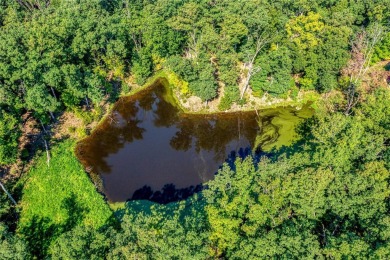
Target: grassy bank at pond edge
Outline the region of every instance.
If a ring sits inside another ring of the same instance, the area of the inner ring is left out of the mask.
[[[51,156],[50,165],[48,166],[46,160],[46,154],[41,154],[36,163],[23,178],[19,181],[18,185],[22,185],[23,189],[21,203],[20,201],[21,212],[18,227],[18,232],[29,239],[37,239],[44,240],[46,236],[51,239],[62,232],[69,230],[79,225],[94,229],[101,227],[109,221],[112,212],[101,194],[99,194],[78,160],[74,153],[75,142],[69,139],[56,145],[51,151]]]

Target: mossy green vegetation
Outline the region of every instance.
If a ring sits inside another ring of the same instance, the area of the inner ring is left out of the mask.
[[[23,184],[23,194],[21,202],[22,212],[21,210],[20,228],[23,228],[24,224],[30,221],[34,216],[38,216],[50,219],[53,224],[62,225],[69,219],[72,207],[83,215],[78,224],[98,228],[105,224],[111,214],[109,209],[103,199],[103,196],[99,194],[81,165],[74,154],[74,142],[70,139],[54,147],[51,152],[51,159],[48,166],[46,159],[46,154],[41,155],[36,164],[22,180]],[[33,205],[40,205],[38,207]]]
[[[23,185],[23,193],[20,205],[21,209],[20,218],[18,226],[18,232],[25,237],[27,241],[35,244],[37,240],[41,240],[41,244],[33,250],[44,252],[50,244],[45,244],[45,238],[49,242],[59,234],[78,226],[82,226],[87,229],[97,229],[108,223],[112,214],[111,210],[105,202],[103,196],[99,194],[81,165],[74,153],[74,141],[68,140],[58,144],[51,150],[51,159],[48,167],[46,154],[41,155],[25,177],[21,179],[19,185]]]
[[[288,107],[285,108],[283,107],[273,109],[269,109],[259,112],[259,116],[264,118],[271,117],[271,121],[259,121],[259,125],[262,130],[262,134],[257,136],[256,139],[255,144],[253,148],[255,149],[259,147],[264,151],[270,151],[273,149],[279,149],[284,146],[289,146],[295,141],[299,139],[299,135],[297,134],[296,129],[300,123],[301,123],[306,119],[312,117],[314,113],[314,109],[311,108],[311,104],[303,105],[298,111],[296,108]]]

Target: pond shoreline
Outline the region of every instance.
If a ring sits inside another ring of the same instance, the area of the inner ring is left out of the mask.
[[[170,202],[171,197],[187,197],[189,191],[188,187],[194,187],[211,179],[218,168],[231,153],[245,148],[252,153],[258,150],[265,151],[287,145],[294,141],[297,137],[294,130],[296,125],[313,114],[313,110],[308,103],[298,108],[292,106],[275,108],[269,108],[257,111],[250,110],[208,113],[187,113],[178,106],[166,79],[157,77],[153,83],[128,95],[122,95],[117,102],[111,105],[111,109],[101,121],[92,130],[88,136],[78,141],[74,152],[101,193],[109,193],[110,201],[124,201],[133,197],[137,199],[149,197],[156,201]],[[158,179],[149,174],[158,172],[162,174]],[[129,177],[133,172],[140,173],[138,177]],[[166,192],[158,192],[165,187]],[[150,185],[150,189],[142,188]],[[127,147],[132,143],[132,148]],[[162,155],[160,151],[166,151]],[[150,157],[154,160],[145,159]],[[164,163],[170,161],[169,165]]]
[[[318,94],[310,96],[301,100],[294,100],[277,103],[270,105],[254,107],[241,107],[241,109],[235,110],[230,109],[223,111],[209,111],[205,110],[199,111],[192,111],[183,106],[178,95],[174,93],[172,81],[170,82],[167,70],[161,69],[163,70],[158,71],[152,76],[147,79],[146,83],[141,86],[137,85],[131,85],[133,88],[127,93],[121,94],[115,102],[109,104],[109,106],[99,120],[94,121],[88,125],[93,125],[87,135],[80,138],[76,138],[76,144],[82,141],[93,133],[112,112],[113,111],[118,100],[122,98],[128,98],[147,90],[159,82],[166,88],[167,92],[164,98],[170,103],[176,107],[181,111],[183,116],[188,115],[202,115],[207,116],[239,113],[256,112],[257,114],[261,111],[265,111],[271,109],[291,107],[300,110],[304,106],[309,104],[312,108],[319,99],[322,97]]]
[[[76,139],[76,143],[80,142],[93,133],[101,124],[113,110],[117,101],[121,98],[131,97],[152,87],[160,81],[167,91],[165,98],[168,102],[175,106],[185,115],[220,115],[229,113],[254,112],[264,111],[270,109],[293,107],[298,110],[308,104],[313,107],[317,101],[321,99],[321,95],[317,94],[311,95],[312,93],[307,97],[300,100],[286,100],[283,102],[275,103],[268,105],[260,104],[259,106],[251,107],[240,107],[240,109],[231,109],[223,111],[209,111],[205,110],[199,111],[192,111],[183,106],[181,100],[175,92],[174,94],[173,83],[169,79],[169,72],[163,69],[158,71],[152,76],[147,79],[146,83],[141,86],[135,84],[129,85],[133,88],[127,93],[121,94],[116,101],[110,104],[100,119],[93,122],[88,125],[93,125],[87,135]]]
[[[99,120],[96,120],[89,124],[90,130],[87,135],[77,138],[74,147],[74,152],[79,161],[84,165],[81,159],[78,155],[77,147],[97,130],[99,129],[102,124],[107,118],[114,111],[118,101],[123,98],[130,98],[139,95],[153,87],[157,84],[161,84],[165,88],[166,92],[164,99],[178,109],[182,117],[191,116],[200,116],[211,117],[221,115],[225,115],[247,113],[255,113],[259,115],[278,108],[294,108],[298,111],[309,104],[309,107],[316,102],[320,97],[319,94],[313,98],[297,100],[288,100],[270,105],[254,107],[244,106],[237,109],[231,109],[224,111],[209,111],[205,109],[200,111],[192,111],[183,106],[178,93],[175,93],[175,87],[169,79],[168,71],[164,70],[160,70],[148,79],[146,83],[143,86],[133,85],[129,93],[121,94],[115,102],[109,103],[103,114]],[[122,205],[123,202],[110,202],[104,192],[102,180],[100,179],[99,175],[86,169],[85,170],[90,179],[95,185],[99,193],[104,195],[105,199],[109,205],[115,205],[117,204]]]
[[[167,70],[163,69],[154,73],[154,75],[148,78],[145,84],[141,86],[135,84],[131,84],[132,90],[120,96],[121,97],[127,97],[135,94],[153,86],[159,81],[166,81],[164,85],[170,93],[171,99],[178,108],[185,114],[197,114],[201,115],[243,112],[254,112],[271,108],[288,107],[293,107],[298,108],[308,103],[314,103],[321,99],[321,95],[312,91],[303,92],[305,91],[300,92],[299,97],[295,100],[290,98],[284,99],[271,97],[270,95],[265,95],[261,98],[254,98],[251,94],[250,97],[255,99],[259,102],[251,101],[247,101],[247,103],[242,106],[235,104],[229,109],[225,110],[215,109],[204,107],[200,110],[194,110],[183,105],[184,99],[195,98],[195,96],[190,96],[186,98],[183,98],[183,96],[174,84],[172,78],[177,78],[176,74]],[[265,101],[267,99],[270,101]]]

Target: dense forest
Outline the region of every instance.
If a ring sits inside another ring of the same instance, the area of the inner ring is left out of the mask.
[[[79,1],[73,0],[0,0],[0,163],[5,187],[14,197],[0,193],[0,259],[205,259],[328,258],[332,259],[357,258],[390,259],[390,91],[387,79],[377,78],[376,70],[389,71],[390,47],[390,1],[285,0],[281,1],[249,0],[244,1],[164,0]],[[172,74],[178,79],[174,88],[184,98],[199,97],[205,104],[219,98],[219,111],[227,110],[233,105],[245,105],[249,96],[288,99],[296,99],[299,93],[313,91],[322,97],[312,105],[316,114],[298,127],[299,140],[290,146],[275,150],[266,157],[247,156],[224,164],[205,189],[186,200],[163,205],[146,201],[129,201],[124,208],[111,209],[97,191],[74,155],[73,141],[63,140],[51,144],[46,130],[66,111],[92,118],[98,114],[103,103],[111,103],[135,85],[141,86],[160,70]],[[21,177],[6,169],[20,160],[27,160],[29,151],[22,149],[20,140],[26,117],[33,117],[44,136],[44,143]],[[50,169],[46,165],[47,142],[51,150]],[[64,185],[55,191],[54,183]]]

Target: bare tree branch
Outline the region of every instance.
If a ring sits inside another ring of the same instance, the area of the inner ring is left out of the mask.
[[[241,91],[240,99],[242,99],[249,85],[249,84],[251,77],[258,73],[261,69],[261,68],[254,65],[256,59],[258,55],[265,45],[272,41],[272,39],[266,31],[263,31],[254,37],[256,41],[255,44],[255,51],[252,55],[248,54],[248,61],[245,65],[248,69],[248,70],[242,92]]]
[[[31,12],[32,11],[35,9],[40,10],[41,10],[49,6],[51,2],[51,0],[16,0],[20,6],[21,6]]]
[[[18,205],[17,204],[16,202],[12,196],[7,190],[1,182],[0,181],[0,186],[7,195],[11,201],[12,201],[14,205]]]
[[[350,76],[349,84],[345,92],[347,100],[347,104],[345,110],[345,115],[351,114],[352,108],[358,103],[359,99],[359,93],[357,90],[357,88],[369,69],[371,61],[374,51],[376,44],[381,41],[385,32],[385,28],[378,23],[375,23],[370,31],[365,30],[358,34],[355,41],[352,45],[352,58],[345,69],[343,70],[343,74]]]

